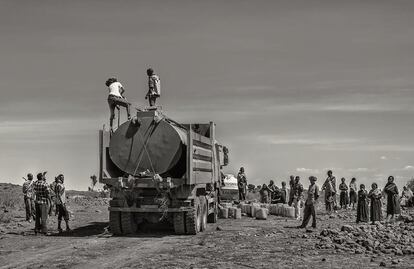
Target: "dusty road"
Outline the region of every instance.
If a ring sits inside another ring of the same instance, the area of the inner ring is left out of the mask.
[[[177,236],[169,231],[154,231],[131,237],[112,237],[107,230],[107,206],[83,207],[71,207],[75,217],[72,223],[73,232],[62,235],[56,234],[56,222],[53,216],[50,222],[52,236],[35,236],[32,230],[33,225],[26,222],[21,211],[17,213],[15,222],[1,226],[0,243],[0,268],[168,268],[329,268],[377,268],[382,261],[387,267],[404,268],[414,268],[414,254],[398,257],[398,264],[391,264],[397,257],[392,255],[356,254],[337,249],[324,250],[315,248],[315,244],[319,242],[321,229],[328,227],[332,228],[347,223],[352,223],[353,219],[336,218],[331,219],[319,214],[319,228],[311,232],[306,230],[293,228],[299,222],[281,217],[270,216],[268,220],[261,221],[246,217],[239,220],[219,220],[218,224],[209,226],[207,231],[196,236]]]

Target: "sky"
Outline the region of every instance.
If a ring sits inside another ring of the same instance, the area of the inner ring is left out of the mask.
[[[249,183],[260,184],[272,179],[279,184],[292,174],[301,176],[306,186],[308,176],[315,175],[321,185],[328,169],[333,169],[335,177],[356,177],[359,183],[384,185],[389,175],[394,175],[400,188],[414,173],[414,1],[359,0],[179,1],[40,1],[0,0],[0,182],[23,183],[22,177],[29,172],[35,174],[46,169],[49,182],[59,173],[65,174],[67,188],[85,190],[90,184],[89,176],[98,173],[98,130],[110,121],[105,80],[115,75],[125,87],[128,100],[136,107],[144,107],[147,88],[146,68],[152,67],[162,80],[162,96],[159,100],[165,114],[179,122],[189,123],[214,121],[217,125],[217,139],[230,149],[230,165],[223,171],[235,174],[244,165]]]

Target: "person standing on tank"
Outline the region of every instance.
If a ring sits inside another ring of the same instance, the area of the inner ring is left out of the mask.
[[[155,74],[153,69],[148,67],[147,71],[148,79],[148,92],[145,98],[149,100],[149,106],[153,107],[154,106],[156,105],[156,99],[160,97],[161,93],[161,89],[160,80],[159,76]]]
[[[237,181],[239,193],[239,200],[241,201],[245,201],[246,197],[246,193],[247,179],[245,172],[244,167],[241,167],[237,176]]]
[[[132,119],[131,118],[130,113],[130,104],[123,95],[125,91],[121,83],[115,78],[109,78],[105,83],[105,84],[108,88],[109,92],[108,99],[108,103],[110,110],[110,126],[111,132],[113,129],[113,121],[115,117],[115,109],[117,106],[121,106],[126,108],[127,112],[128,120]]]

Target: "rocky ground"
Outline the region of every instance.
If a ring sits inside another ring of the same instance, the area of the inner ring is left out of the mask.
[[[392,268],[414,268],[414,210],[404,212],[404,217],[392,224],[362,225],[355,225],[355,211],[350,210],[342,211],[331,217],[318,210],[318,229],[297,229],[298,221],[281,217],[271,216],[266,220],[256,220],[247,216],[239,220],[231,219],[220,219],[217,224],[209,225],[207,231],[195,236],[178,236],[168,229],[151,229],[131,237],[113,237],[108,229],[107,199],[97,197],[85,198],[76,193],[69,203],[69,207],[73,215],[71,222],[73,232],[57,234],[56,217],[50,217],[51,236],[34,236],[32,223],[25,222],[24,211],[16,209],[8,212],[11,221],[0,223],[0,268],[317,268],[377,268],[381,266]]]

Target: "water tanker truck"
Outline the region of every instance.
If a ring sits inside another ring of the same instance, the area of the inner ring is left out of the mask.
[[[107,186],[110,191],[109,216],[109,224],[111,232],[116,235],[134,234],[138,231],[141,224],[153,224],[161,222],[165,222],[172,225],[176,234],[189,234],[193,235],[205,230],[207,223],[213,223],[217,222],[218,206],[222,176],[221,168],[228,163],[227,150],[215,140],[215,123],[180,124],[167,117],[159,110],[139,110],[134,118],[123,123],[113,132],[103,129],[99,131],[100,163],[99,181]]]

